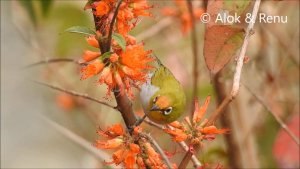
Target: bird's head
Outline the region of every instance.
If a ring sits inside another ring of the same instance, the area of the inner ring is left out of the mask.
[[[152,120],[158,123],[162,124],[166,124],[176,120],[182,113],[185,105],[185,99],[180,100],[173,96],[174,95],[166,94],[160,94],[162,95],[157,95],[153,97],[150,103],[148,111],[148,117]]]
[[[155,97],[154,98],[152,102],[152,107],[150,109],[151,112],[157,112],[161,113],[161,114],[166,116],[172,113],[173,109],[172,105],[172,101],[171,98],[165,95],[158,95]]]

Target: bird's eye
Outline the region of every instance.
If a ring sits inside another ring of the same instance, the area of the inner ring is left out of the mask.
[[[163,113],[165,114],[163,115],[169,115],[172,111],[172,107],[167,107],[169,108],[165,109]]]

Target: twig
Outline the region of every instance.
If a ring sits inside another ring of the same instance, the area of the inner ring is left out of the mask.
[[[201,164],[197,157],[193,154],[192,155],[191,159],[194,165],[194,169],[195,167],[196,169],[202,166],[201,165]],[[189,149],[188,145],[184,142],[180,142],[178,143],[187,153],[189,150]]]
[[[200,147],[199,145],[195,145],[193,146],[194,150],[193,152],[188,149],[188,150],[185,155],[181,162],[180,163],[178,167],[178,168],[183,169],[185,169],[187,166],[193,155],[199,151]]]
[[[230,167],[235,168],[242,168],[242,160],[241,154],[240,147],[237,143],[237,139],[235,134],[227,134],[223,136],[225,137],[225,138],[228,160]],[[219,80],[222,76],[222,71],[216,74],[213,78],[213,82],[214,90],[216,94],[216,99],[217,104],[221,104],[222,100],[226,98],[226,88],[224,84]],[[226,114],[229,116],[221,116],[219,120],[223,128],[230,128],[231,130],[235,129],[233,124],[234,120],[228,113],[230,113],[230,107],[225,107],[223,110],[224,114]]]
[[[61,91],[77,97],[79,97],[89,100],[93,101],[106,106],[114,109],[118,109],[117,108],[105,102],[95,98],[91,97],[87,94],[78,93],[74,91],[72,91],[65,89],[59,87],[54,85],[43,82],[36,81],[32,81],[34,82],[41,85],[46,86],[55,90]]]
[[[198,47],[197,38],[195,22],[195,19],[194,14],[192,1],[188,0],[186,0],[187,5],[192,26],[191,35],[192,50],[193,56],[193,89],[192,98],[194,98],[197,96],[198,90],[197,91],[198,83],[198,50],[197,45]],[[185,169],[193,155],[193,152],[192,152],[188,150],[180,163],[178,168],[183,169]],[[193,146],[196,147],[194,152],[198,152],[199,148],[199,146]],[[191,116],[192,118],[194,115],[194,111],[192,111]]]
[[[210,117],[207,125],[209,125],[213,124],[223,111],[236,96],[238,93],[240,85],[240,81],[242,69],[244,61],[246,51],[249,41],[250,37],[253,33],[253,29],[256,18],[259,8],[261,0],[256,0],[254,6],[252,13],[252,22],[249,23],[247,28],[245,36],[242,47],[240,53],[238,57],[237,64],[233,80],[233,84],[231,92],[222,102],[220,106],[214,111]]]
[[[172,169],[173,168],[171,163],[168,158],[165,154],[164,152],[159,145],[151,135],[146,133],[140,133],[140,136],[146,138],[155,148],[161,156],[165,162],[169,169]]]
[[[63,62],[69,62],[81,65],[85,65],[85,63],[80,63],[79,61],[69,58],[55,58],[53,59],[49,59],[40,61],[29,65],[25,66],[25,68],[28,68],[44,64],[54,63]]]
[[[119,8],[123,0],[119,0],[116,7],[115,11],[110,24],[109,32],[107,42],[106,46],[107,45],[106,51],[110,51],[111,44],[112,34],[116,18],[118,14]]]
[[[57,123],[48,118],[44,116],[42,116],[40,117],[44,120],[54,128],[66,137],[70,139],[72,141],[76,143],[84,148],[91,153],[96,157],[102,160],[108,159],[110,158],[108,154],[106,152],[99,150],[92,146],[91,147],[91,143],[73,132]],[[118,166],[116,166],[112,164],[111,168],[112,167],[114,168]]]
[[[137,35],[136,38],[139,41],[144,40],[155,35],[156,34],[161,30],[168,26],[172,23],[172,19],[171,17],[167,17],[163,19],[162,19],[157,23],[155,24],[151,27]]]
[[[195,21],[193,6],[192,1],[188,0],[186,0],[188,8],[191,21],[192,25],[191,36],[192,47],[193,57],[193,94],[192,99],[193,97],[194,99],[198,92],[197,87],[198,89],[198,80],[199,76],[198,67],[198,48],[197,35]]]
[[[163,126],[151,121],[150,120],[146,118],[144,121],[145,122],[150,125],[155,127],[161,130],[165,129],[163,127]],[[192,161],[194,165],[195,168],[197,168],[201,166],[201,162],[199,161],[195,155],[192,155]],[[187,152],[189,151],[188,145],[184,142],[180,142],[178,143],[181,147],[181,148]]]
[[[114,93],[115,98],[117,103],[117,108],[120,112],[122,116],[127,128],[130,129],[134,126],[137,120],[137,119],[134,112],[133,113],[132,104],[126,95],[127,94],[121,94],[118,88],[115,88]],[[115,21],[116,18],[118,14],[119,8],[122,2],[122,0],[119,0],[111,22],[110,25],[108,39],[104,45],[105,46],[107,46],[103,52],[103,53],[108,52],[111,50],[111,41],[112,33]],[[132,131],[131,129],[130,131]]]
[[[291,131],[288,127],[278,115],[272,111],[271,110],[267,104],[257,95],[246,85],[242,83],[242,84],[252,95],[268,112],[272,115],[279,124],[293,140],[299,147],[300,145],[300,143],[299,138],[296,137],[292,131],[291,133]]]

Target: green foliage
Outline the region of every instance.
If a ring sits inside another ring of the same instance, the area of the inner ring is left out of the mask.
[[[266,124],[262,126],[261,127],[258,131],[257,136],[257,141],[259,144],[259,148],[258,148],[260,156],[259,157],[261,164],[263,168],[275,168],[277,167],[272,152],[272,146],[274,143],[276,136],[277,133],[280,128],[280,126],[279,126],[274,118],[270,116],[268,116],[265,122]]]
[[[112,53],[113,52],[105,52],[105,53],[101,55],[101,60],[103,60],[110,57]]]
[[[21,0],[19,1],[20,3],[25,9],[34,25],[38,24],[37,23],[37,19],[36,12],[34,9],[33,1],[31,0],[25,1]]]
[[[48,14],[50,10],[52,5],[53,5],[53,1],[51,0],[41,0],[40,2],[39,0],[41,7],[43,16],[45,17],[49,15]]]
[[[47,25],[53,25],[58,31],[59,32],[63,32],[61,31],[65,30],[71,26],[78,25],[86,26],[87,27],[91,27],[93,26],[91,20],[88,16],[88,13],[72,3],[62,3],[55,8],[53,8],[53,9],[50,16],[49,15],[50,21],[51,22]],[[71,53],[75,53],[76,51],[81,53],[84,48],[88,48],[88,46],[85,42],[84,38],[68,34],[61,34],[58,38],[56,45],[55,54],[59,57],[64,57],[70,54]]]
[[[21,4],[28,14],[32,22],[36,27],[39,20],[37,20],[41,17],[43,17],[43,18],[47,17],[50,10],[52,6],[53,2],[53,0],[37,0],[39,1],[33,0],[19,0],[20,5]]]
[[[92,35],[90,36],[96,35],[95,31],[94,31],[89,28],[82,26],[74,26],[72,27],[71,27],[65,30],[65,32],[75,33],[87,35]]]
[[[119,45],[124,51],[126,47],[126,42],[124,38],[121,34],[115,33],[113,33],[112,37]]]

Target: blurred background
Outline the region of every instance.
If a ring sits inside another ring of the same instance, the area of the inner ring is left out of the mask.
[[[65,89],[87,94],[100,99],[104,99],[106,87],[95,84],[96,78],[81,81],[78,66],[72,63],[60,63],[44,64],[28,68],[25,66],[44,60],[56,58],[65,58],[80,59],[84,49],[90,49],[82,36],[74,34],[64,33],[65,29],[77,25],[93,28],[92,12],[83,10],[86,1],[55,0],[51,1],[13,1],[1,1],[1,168],[90,168],[103,167],[103,161],[100,157],[105,156],[106,161],[111,161],[107,154],[93,148],[92,143],[98,138],[96,132],[98,127],[105,128],[111,124],[123,122],[119,112],[92,102],[74,97],[34,83],[33,79],[59,86]],[[218,121],[218,126],[230,127],[231,135],[221,136],[211,142],[205,142],[198,157],[204,163],[215,164],[219,163],[225,167],[236,166],[240,168],[299,168],[299,147],[282,128],[269,111],[278,116],[299,139],[299,5],[299,1],[295,0],[279,1],[266,0],[261,3],[260,11],[269,15],[288,16],[288,23],[270,24],[257,23],[255,27],[255,34],[251,37],[247,52],[249,60],[244,66],[242,77],[242,85],[238,96],[230,105],[225,114]],[[188,98],[188,102],[192,104],[192,53],[190,32],[183,33],[181,18],[165,16],[160,11],[166,7],[175,7],[173,1],[148,1],[154,5],[153,17],[143,18],[140,23],[131,33],[139,40],[145,42],[146,49],[151,49],[174,74],[184,86]],[[207,95],[212,95],[212,102],[209,107],[206,117],[216,108],[217,100],[221,97],[220,90],[226,94],[230,92],[235,65],[234,59],[225,67],[221,74],[216,77],[212,77],[205,64],[203,53],[204,34],[205,26],[199,21],[197,25],[197,33],[199,56],[199,83],[197,95],[202,104]],[[143,124],[145,130],[153,135],[164,149],[177,153],[171,160],[178,164],[184,155],[179,146],[170,141],[169,136],[150,126]],[[137,112],[142,109],[137,98],[133,105]],[[194,1],[195,8],[201,8],[203,1]],[[106,101],[115,106],[114,98]],[[263,105],[256,98],[263,100]]]

